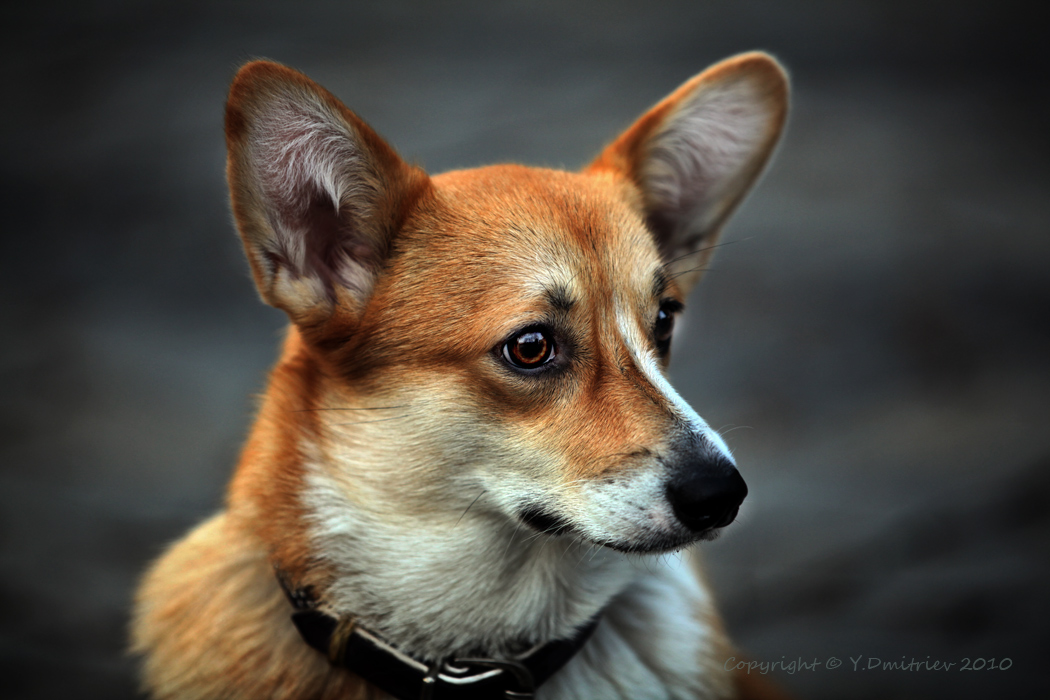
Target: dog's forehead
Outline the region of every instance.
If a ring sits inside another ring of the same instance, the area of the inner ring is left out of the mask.
[[[436,205],[422,225],[428,258],[443,259],[495,284],[508,283],[550,292],[553,288],[604,287],[614,286],[622,293],[632,289],[645,293],[651,286],[648,282],[660,264],[658,251],[633,200],[634,192],[624,181],[591,175],[513,166],[495,166],[476,170],[451,172],[434,178]]]

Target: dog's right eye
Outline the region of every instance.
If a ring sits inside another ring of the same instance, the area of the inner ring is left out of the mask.
[[[550,362],[555,357],[555,345],[553,339],[545,329],[532,327],[521,331],[505,343],[502,350],[502,354],[505,360],[515,367],[522,369],[536,369]]]

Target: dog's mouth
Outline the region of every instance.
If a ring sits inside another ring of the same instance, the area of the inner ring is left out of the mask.
[[[568,519],[549,510],[531,506],[519,511],[518,517],[522,523],[539,533],[550,536],[578,534],[584,539],[597,545],[609,548],[622,553],[641,554],[657,554],[678,551],[699,541],[712,541],[720,535],[722,529],[731,523],[734,518],[730,518],[716,526],[699,531],[693,531],[686,528],[677,528],[671,532],[645,532],[635,539],[592,538],[572,524]]]
[[[698,533],[658,535],[651,535],[638,542],[620,541],[596,541],[596,543],[622,553],[633,554],[661,554],[679,551],[700,541],[711,541],[717,538],[721,532],[721,528],[714,528]]]
[[[528,507],[519,513],[520,520],[531,528],[543,534],[552,535],[562,535],[574,532],[574,527],[565,518],[536,507]]]

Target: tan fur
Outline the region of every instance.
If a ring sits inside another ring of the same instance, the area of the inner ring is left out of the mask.
[[[273,572],[277,566],[298,586],[310,586],[338,602],[358,594],[343,579],[365,567],[344,550],[350,541],[318,514],[347,507],[366,522],[417,523],[420,530],[481,533],[517,527],[496,494],[474,506],[498,482],[536,489],[573,522],[585,523],[597,507],[591,490],[642,478],[682,428],[684,409],[639,357],[652,357],[650,332],[660,303],[684,301],[725,221],[757,177],[774,147],[786,114],[786,81],[774,61],[758,53],[726,61],[685,84],[638,121],[581,174],[505,165],[429,176],[409,165],[332,95],[293,70],[260,61],[242,68],[234,82],[227,110],[228,173],[234,212],[260,296],[288,313],[292,324],[228,492],[226,508],[171,548],[149,571],[138,593],[132,629],[134,651],[144,656],[144,683],[155,698],[373,698],[382,694],[348,672],[333,667],[298,637]],[[497,350],[508,335],[539,318],[566,329],[566,353],[572,360],[557,380],[516,375],[500,363]],[[695,670],[711,697],[732,695],[715,657],[729,648],[713,611],[701,596],[693,611],[711,641]],[[727,119],[718,100],[753,105],[755,128],[694,135],[707,122]],[[555,616],[525,636],[563,635],[574,625]],[[727,172],[698,197],[689,189],[720,168]],[[675,160],[675,147],[699,151],[693,160]],[[421,643],[391,622],[405,644]],[[590,616],[585,600],[568,617]]]
[[[167,552],[147,574],[140,590],[135,622],[134,651],[149,652],[145,666],[145,680],[157,698],[211,699],[230,696],[229,687],[237,688],[236,698],[382,698],[351,674],[334,670],[325,659],[303,643],[289,618],[286,599],[277,584],[264,546],[253,533],[244,531],[225,513],[204,522]]]

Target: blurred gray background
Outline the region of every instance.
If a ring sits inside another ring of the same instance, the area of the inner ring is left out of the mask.
[[[822,662],[815,670],[772,675],[804,698],[1049,698],[1050,448],[1050,100],[1045,28],[1032,3],[775,1],[603,2],[177,2],[25,2],[6,8],[0,46],[5,75],[0,185],[3,209],[0,477],[0,695],[6,698],[129,698],[136,694],[135,663],[123,653],[130,594],[141,569],[166,544],[217,507],[285,320],[258,302],[227,212],[221,120],[226,88],[237,66],[251,57],[269,57],[301,69],[336,93],[410,158],[433,171],[507,160],[577,169],[655,100],[713,61],[756,47],[774,52],[792,72],[795,98],[786,140],[768,174],[735,219],[675,344],[673,380],[700,413],[727,436],[752,490],[738,522],[717,542],[703,545],[732,636],[756,660]],[[872,659],[956,661],[952,672],[853,670],[851,656],[865,669]],[[958,671],[965,657],[986,669]]]

